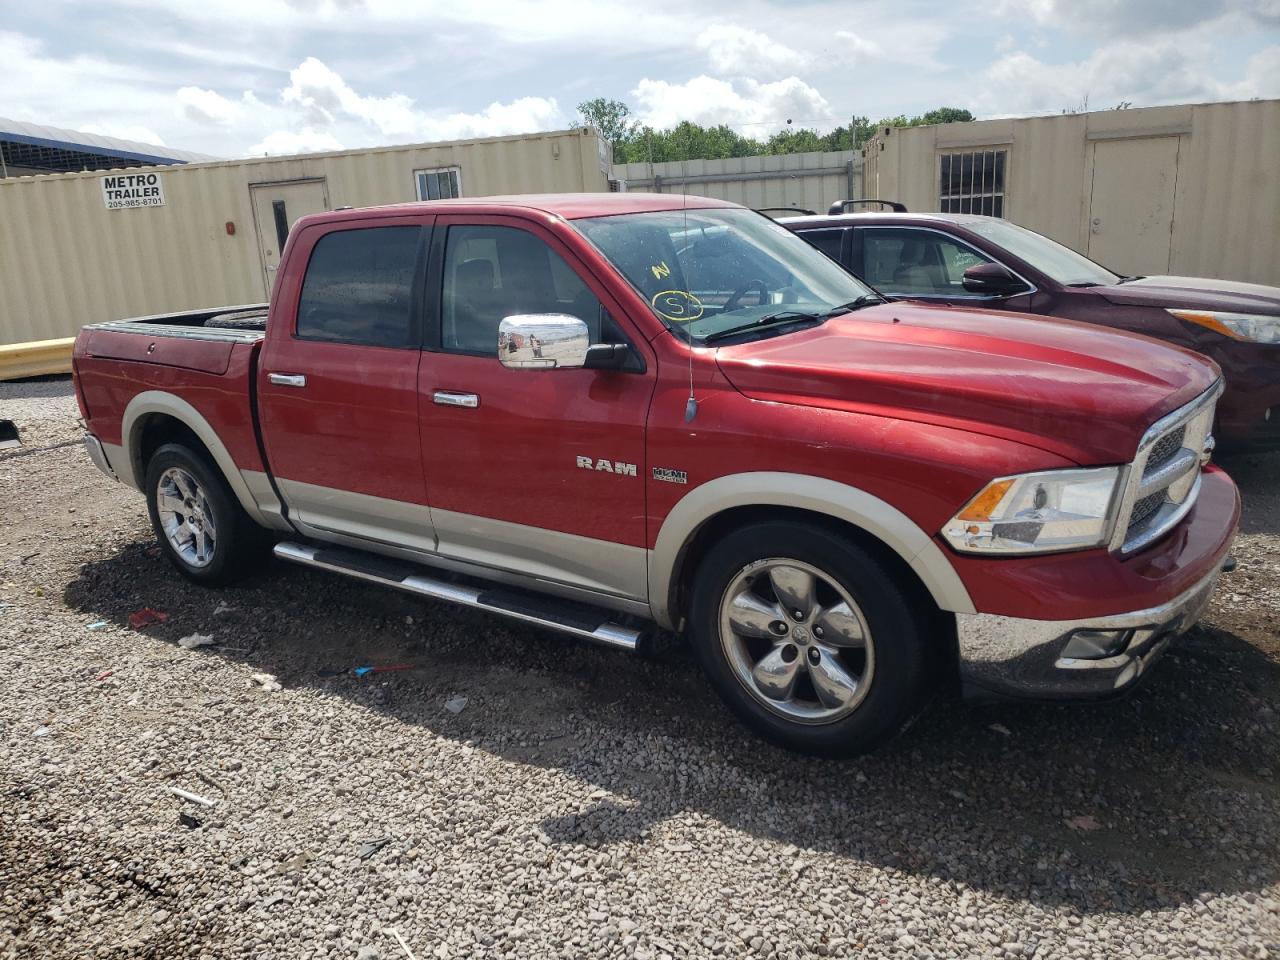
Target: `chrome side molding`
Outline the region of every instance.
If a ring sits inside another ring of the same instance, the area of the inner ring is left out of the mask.
[[[557,631],[608,646],[635,652],[645,637],[644,631],[608,621],[603,613],[554,598],[518,593],[496,585],[492,587],[450,582],[427,575],[411,565],[389,561],[383,557],[354,550],[292,542],[281,542],[274,547],[274,555],[284,560],[378,584],[433,599],[482,610],[517,621]]]

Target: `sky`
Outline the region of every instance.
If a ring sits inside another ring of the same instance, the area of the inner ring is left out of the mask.
[[[683,120],[731,126],[762,139],[787,125],[829,129],[855,115],[916,115],[939,106],[965,107],[981,118],[1058,113],[1070,109],[1280,97],[1280,0],[991,0],[970,4],[885,0],[834,3],[804,0],[647,0],[643,5],[610,0],[202,0],[104,0],[91,4],[11,2],[0,22],[0,116],[230,157],[327,150],[561,129],[575,125],[578,102],[599,96],[623,100],[640,120],[661,128]]]

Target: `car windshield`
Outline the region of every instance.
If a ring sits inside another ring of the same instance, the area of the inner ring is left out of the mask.
[[[692,209],[590,217],[572,223],[622,274],[648,302],[656,315],[670,328],[697,342],[713,341],[738,330],[780,329],[790,322],[820,321],[831,314],[881,299],[866,286],[797,235],[756,212],[740,208]]]
[[[1002,247],[1059,283],[1065,285],[1111,285],[1120,281],[1121,277],[1071,249],[1040,234],[1000,219],[984,218],[965,222],[964,227]]]

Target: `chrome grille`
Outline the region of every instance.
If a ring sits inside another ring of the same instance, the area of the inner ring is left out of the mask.
[[[1143,436],[1134,459],[1129,467],[1118,513],[1112,549],[1123,554],[1129,554],[1150,545],[1167,533],[1190,511],[1199,493],[1202,455],[1209,445],[1216,401],[1223,389],[1220,381],[1205,394],[1154,424]]]

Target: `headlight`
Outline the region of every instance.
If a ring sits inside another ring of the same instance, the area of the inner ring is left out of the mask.
[[[1280,316],[1274,316],[1228,312],[1169,308],[1168,312],[1176,317],[1202,326],[1233,339],[1275,344],[1280,342]]]
[[[1112,512],[1120,475],[1120,467],[1056,470],[994,479],[943,527],[942,534],[956,550],[969,553],[1020,554],[1075,550],[1099,546],[1109,541],[1114,518]]]

